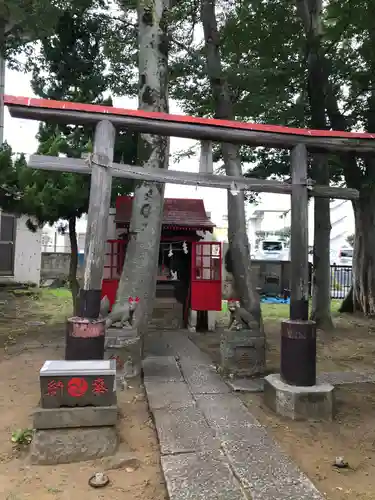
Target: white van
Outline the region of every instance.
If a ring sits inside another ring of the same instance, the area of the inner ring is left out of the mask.
[[[349,266],[347,267],[352,266],[353,254],[353,248],[349,247],[341,247],[338,251],[334,252],[332,256],[331,257],[331,265]]]
[[[259,243],[259,248],[256,254],[256,260],[289,260],[289,249],[283,240],[279,240],[275,238],[267,238]]]

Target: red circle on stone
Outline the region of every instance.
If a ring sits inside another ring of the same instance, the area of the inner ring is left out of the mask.
[[[87,391],[88,389],[88,384],[86,380],[83,378],[75,377],[71,379],[70,379],[67,385],[67,391],[70,396],[75,397],[80,397],[84,395]]]

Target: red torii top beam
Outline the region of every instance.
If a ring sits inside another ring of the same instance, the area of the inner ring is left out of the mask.
[[[355,151],[359,153],[375,152],[375,134],[326,130],[317,130],[293,128],[275,125],[259,124],[217,119],[212,119],[127,109],[62,101],[58,101],[5,95],[4,102],[13,117],[32,119],[43,121],[53,121],[74,124],[96,123],[101,120],[110,120],[114,126],[125,129],[127,128],[138,132],[211,141],[274,147],[288,149],[302,143],[309,148],[328,150]]]

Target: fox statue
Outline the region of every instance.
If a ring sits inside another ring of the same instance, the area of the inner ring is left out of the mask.
[[[235,300],[228,300],[228,309],[231,315],[229,324],[228,326],[228,330],[251,330],[257,327],[257,323],[256,322],[250,313],[240,306],[239,302]]]
[[[129,296],[128,302],[121,306],[116,308],[109,313],[110,305],[109,299],[106,295],[101,301],[100,313],[102,317],[106,318],[106,329],[118,323],[120,328],[131,328],[133,324],[134,314],[136,310],[139,303],[139,297],[134,298]]]

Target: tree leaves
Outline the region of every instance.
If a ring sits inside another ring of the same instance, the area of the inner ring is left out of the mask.
[[[109,19],[105,12],[98,10],[99,2],[91,2],[84,0],[67,7],[56,21],[55,32],[49,37],[42,38],[39,53],[28,63],[32,73],[32,88],[39,97],[99,104],[112,105],[112,100],[104,97],[110,83],[104,50]],[[90,176],[77,174],[27,169],[23,156],[13,162],[11,149],[6,145],[0,153],[0,184],[5,185],[0,193],[0,204],[3,208],[8,207],[18,213],[26,213],[36,217],[40,223],[53,223],[60,219],[79,217],[88,210]],[[38,136],[39,143],[38,154],[54,156],[64,155],[73,158],[81,158],[82,154],[93,150],[94,126],[76,126],[45,123],[40,126]],[[115,160],[134,164],[137,150],[137,134],[122,132],[118,134],[115,146]],[[126,193],[133,188],[131,182],[115,181],[113,194]],[[11,190],[12,184],[16,186],[20,197],[18,201]]]

